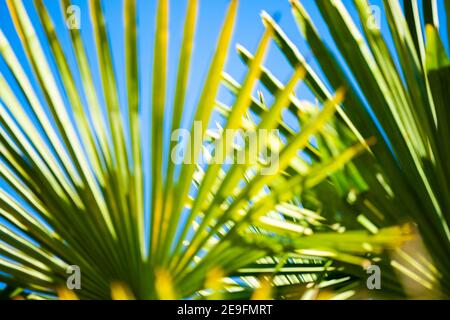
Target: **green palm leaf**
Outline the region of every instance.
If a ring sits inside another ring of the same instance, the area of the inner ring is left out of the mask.
[[[278,26],[276,35],[277,43],[293,67],[300,63],[307,69],[306,83],[321,102],[329,96],[323,81],[328,81],[334,89],[343,86],[347,87],[347,98],[343,105],[343,122],[351,121],[353,127],[364,136],[374,135],[378,142],[370,148],[372,156],[368,154],[354,161],[356,171],[360,174],[366,186],[363,192],[354,193],[351,200],[378,226],[412,219],[417,227],[431,257],[426,258],[416,251],[412,257],[402,255],[405,266],[394,259],[389,263],[402,275],[430,291],[417,296],[448,297],[448,264],[449,230],[448,199],[449,192],[447,127],[448,114],[443,106],[448,104],[448,96],[442,89],[448,87],[448,57],[438,31],[437,2],[427,0],[423,5],[426,28],[420,19],[420,9],[417,1],[405,1],[403,10],[399,0],[383,0],[384,10],[394,46],[394,53],[389,49],[385,33],[368,23],[374,19],[369,2],[365,0],[354,0],[352,4],[358,12],[358,21],[353,20],[346,5],[341,0],[317,2],[317,6],[349,71],[345,71],[335,52],[331,50],[317,30],[317,26],[299,0],[291,0],[292,9],[300,31],[310,47],[326,78],[321,79],[310,67],[294,45]],[[349,193],[351,186],[346,185],[342,191]],[[368,110],[375,114],[376,120],[372,120]],[[320,196],[325,207],[329,201]],[[330,144],[331,140],[325,137],[325,144]]]
[[[371,43],[380,52],[376,58],[370,57],[360,43],[344,49],[362,52],[354,62],[358,71],[369,78],[362,91],[376,89],[382,96],[373,95],[373,107],[390,106],[379,113],[381,124],[392,126],[395,142],[399,142],[398,162],[393,159],[388,147],[329,52],[323,50],[324,46],[298,2],[293,3],[300,22],[326,64],[334,90],[328,90],[269,15],[262,13],[265,30],[254,55],[240,45],[237,51],[249,68],[245,79],[241,85],[224,71],[239,3],[231,0],[193,120],[200,121],[204,133],[199,143],[188,142],[194,158],[177,166],[164,151],[164,124],[169,123],[172,131],[178,129],[183,118],[198,6],[197,0],[189,1],[179,61],[172,116],[168,115],[167,65],[169,0],[158,0],[153,69],[151,112],[151,176],[145,176],[142,142],[143,129],[137,47],[141,39],[136,23],[136,0],[124,0],[125,60],[127,115],[120,108],[117,81],[112,62],[112,51],[101,1],[90,1],[90,14],[97,54],[102,90],[97,91],[85,46],[78,30],[70,30],[71,43],[83,88],[78,90],[51,18],[42,0],[33,1],[47,40],[41,41],[21,0],[8,0],[8,6],[17,32],[38,84],[34,86],[5,35],[0,30],[0,52],[26,101],[20,100],[8,81],[0,74],[0,174],[5,183],[0,190],[0,216],[8,223],[0,223],[0,281],[25,291],[29,298],[75,297],[66,288],[67,270],[70,265],[78,265],[82,272],[82,288],[74,293],[81,299],[138,298],[243,298],[267,296],[265,283],[271,283],[274,298],[350,298],[363,287],[366,275],[365,268],[378,262],[389,269],[382,275],[391,296],[403,296],[404,292],[395,288],[398,281],[394,268],[405,271],[405,264],[394,260],[389,253],[395,252],[405,260],[410,256],[400,248],[405,241],[415,238],[408,217],[413,216],[427,245],[445,237],[443,218],[446,189],[444,162],[437,155],[436,124],[432,122],[431,104],[440,112],[445,112],[445,88],[431,89],[430,83],[449,78],[442,68],[448,64],[436,33],[428,29],[427,65],[419,59],[412,39],[403,40],[404,34],[397,34],[402,67],[423,78],[411,77],[405,85],[393,71],[380,38],[374,35]],[[239,149],[248,150],[248,146],[227,145],[224,129],[242,129],[248,134],[263,129],[279,129],[280,133],[261,140],[260,148],[267,147],[277,158],[277,170],[268,176],[262,172],[268,167],[267,157],[257,152],[257,164],[234,164],[228,168],[212,161],[202,166],[200,157],[217,159],[221,153],[231,156]],[[271,40],[276,42],[294,68],[293,75],[286,85],[274,77],[263,65]],[[320,7],[342,32],[349,32],[348,18],[330,3]],[[318,104],[300,100],[293,92],[301,79],[318,95]],[[217,99],[217,92],[222,85],[237,97],[230,107]],[[256,85],[263,84],[275,98],[273,105],[267,106],[263,95],[254,98]],[[209,122],[217,114],[227,123],[214,134]],[[293,130],[281,115],[290,112],[300,124],[300,130]],[[437,264],[445,250],[427,248]],[[412,144],[404,139],[409,128],[421,144]],[[437,272],[427,279],[433,290],[435,277],[448,276]],[[425,213],[422,209],[431,210],[431,219],[421,226]],[[369,70],[383,59],[385,70]],[[402,200],[407,200],[411,211],[400,210]],[[421,103],[419,111],[412,108],[413,98]],[[435,181],[426,179],[436,165]],[[50,47],[50,59],[43,51],[44,44]],[[61,0],[63,9],[72,3],[68,0]],[[396,15],[398,7],[391,5],[391,14]],[[151,182],[151,191],[145,187],[146,178]],[[8,288],[4,296],[14,297]],[[106,109],[100,106],[103,95]],[[416,121],[424,116],[423,126]],[[145,223],[146,216],[150,217],[150,226]],[[37,96],[44,95],[45,105]],[[434,228],[440,232],[426,234]],[[197,129],[194,121],[191,134]],[[402,170],[411,170],[407,177]]]

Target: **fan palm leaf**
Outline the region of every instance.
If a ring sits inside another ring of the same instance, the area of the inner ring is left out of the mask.
[[[397,248],[397,254],[387,257],[387,264],[396,269],[401,278],[407,279],[422,289],[407,293],[412,297],[448,298],[449,228],[448,201],[449,197],[448,138],[448,99],[449,59],[444,44],[449,39],[444,39],[438,31],[444,27],[437,14],[438,1],[424,1],[421,9],[418,1],[387,0],[382,2],[386,20],[390,33],[381,32],[369,1],[355,0],[345,4],[339,0],[316,2],[317,7],[331,35],[337,50],[333,50],[318,29],[318,22],[311,18],[301,1],[291,0],[293,14],[300,31],[320,68],[320,75],[303,56],[300,51],[277,24],[273,22],[276,42],[293,68],[301,64],[306,70],[305,82],[320,102],[327,100],[333,90],[343,86],[347,89],[346,99],[339,110],[338,121],[347,125],[354,132],[337,131],[339,139],[331,140],[325,136],[323,142],[332,155],[337,141],[345,141],[345,137],[374,136],[378,142],[370,147],[370,152],[353,161],[361,188],[356,187],[358,180],[343,180],[336,176],[334,187],[339,186],[336,196],[332,201],[326,191],[332,191],[333,187],[321,185],[316,193],[321,205],[330,208],[330,214],[335,214],[341,210],[347,211],[350,204],[366,217],[356,216],[355,220],[376,232],[377,228],[387,224],[414,221],[427,250],[409,248],[409,253]],[[268,74],[263,80],[266,87],[274,86]],[[249,56],[244,50],[239,53],[245,62],[249,62]],[[350,5],[359,13],[353,18],[349,12]],[[446,16],[449,12],[448,1],[445,1]]]
[[[188,4],[177,75],[172,115],[168,111],[167,63],[169,26],[169,0],[158,0],[154,53],[151,108],[151,165],[148,175],[144,167],[143,128],[146,123],[142,117],[137,47],[140,39],[136,21],[136,0],[124,0],[125,61],[127,112],[121,110],[107,27],[101,1],[90,1],[89,6],[102,90],[94,85],[94,68],[90,65],[85,45],[78,29],[70,29],[71,43],[82,88],[78,87],[52,20],[42,0],[35,0],[34,5],[46,37],[40,38],[22,0],[7,0],[8,7],[32,74],[27,73],[7,37],[0,30],[0,52],[14,80],[14,85],[2,74],[0,78],[0,121],[1,153],[0,172],[3,182],[0,191],[0,281],[32,293],[31,298],[76,297],[66,287],[68,266],[78,266],[82,273],[82,288],[74,294],[81,299],[135,298],[139,299],[204,297],[243,298],[268,296],[268,283],[274,285],[273,295],[278,298],[313,297],[349,298],[364,281],[366,267],[379,260],[388,265],[391,260],[387,255],[413,236],[408,220],[386,215],[386,220],[377,227],[366,215],[357,213],[361,204],[374,206],[372,212],[385,211],[377,208],[391,188],[373,173],[379,171],[377,147],[384,151],[383,157],[397,176],[401,172],[376,130],[368,130],[344,112],[347,94],[338,86],[328,93],[267,13],[262,14],[265,29],[254,55],[242,47],[237,50],[249,68],[242,85],[224,72],[238,7],[236,0],[230,3],[195,113],[191,134],[199,122],[203,133],[200,143],[188,142],[193,158],[177,166],[165,152],[164,124],[169,123],[172,131],[179,129],[184,112],[198,6],[198,1],[191,0]],[[272,135],[259,142],[277,156],[276,171],[268,175],[263,172],[269,166],[267,156],[257,154],[257,164],[234,164],[228,168],[216,161],[220,154],[231,155],[238,149],[248,150],[248,146],[226,144],[225,129],[242,129],[248,133],[264,129],[279,129],[280,135]],[[275,39],[294,67],[291,79],[284,85],[263,66],[269,45]],[[297,99],[294,89],[301,80],[318,89],[320,106]],[[258,82],[266,86],[274,97],[273,105],[267,106],[263,94],[255,99],[254,92]],[[223,85],[237,97],[229,107],[217,99],[218,90]],[[295,116],[300,125],[300,130],[293,130],[281,115],[286,110]],[[342,197],[367,192],[366,199],[345,204]],[[215,115],[221,116],[225,125],[219,128],[209,125]],[[397,200],[389,198],[385,205],[391,213],[399,206]],[[392,283],[396,283],[395,272],[382,273]],[[61,0],[61,9],[71,6],[70,0]],[[337,219],[334,213],[345,214],[345,219]],[[205,166],[200,157],[210,159]],[[377,136],[377,144],[368,139]],[[50,55],[44,49],[48,44]]]

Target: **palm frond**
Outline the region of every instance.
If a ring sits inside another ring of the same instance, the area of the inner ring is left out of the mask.
[[[374,136],[378,142],[370,147],[370,152],[353,161],[356,180],[350,183],[337,176],[333,187],[319,186],[318,197],[322,206],[329,206],[331,215],[338,208],[343,210],[350,205],[364,214],[363,220],[359,215],[355,220],[361,222],[368,218],[376,226],[395,224],[407,221],[414,221],[425,244],[430,257],[420,256],[419,249],[408,262],[417,261],[418,265],[405,267],[393,260],[389,264],[410,279],[429,289],[428,295],[436,298],[448,296],[448,262],[449,228],[448,204],[449,194],[448,145],[446,141],[449,115],[443,106],[448,104],[448,95],[441,90],[448,85],[448,57],[438,30],[439,26],[436,2],[423,2],[425,21],[421,21],[418,1],[406,1],[402,4],[397,0],[383,0],[384,11],[390,34],[386,34],[370,23],[374,19],[368,0],[356,0],[346,6],[341,0],[315,2],[326,24],[338,51],[332,50],[319,32],[316,24],[299,0],[291,0],[293,14],[304,37],[321,69],[323,77],[318,75],[279,26],[275,25],[277,43],[292,67],[302,64],[307,72],[305,82],[320,102],[326,100],[331,91],[343,86],[347,89],[347,94],[337,121],[338,126],[347,125],[350,130],[336,129],[339,138],[333,141],[325,135],[323,145],[332,153],[337,141],[345,141],[343,137]],[[349,14],[348,5],[353,5],[359,14],[356,20]],[[337,193],[333,200],[323,194],[337,186]],[[393,52],[388,44],[388,40],[393,42]],[[358,183],[363,189],[355,188],[354,183]],[[426,279],[423,274],[435,274]]]
[[[108,31],[101,0],[88,2],[102,88],[94,86],[95,69],[89,62],[87,51],[79,30],[69,30],[77,70],[72,70],[52,19],[42,0],[33,1],[46,37],[40,37],[22,0],[7,0],[8,7],[27,60],[21,62],[6,36],[0,31],[0,51],[14,82],[0,74],[0,174],[3,180],[0,191],[0,281],[38,297],[59,297],[88,299],[255,298],[350,298],[364,285],[365,269],[375,262],[383,266],[384,290],[393,296],[405,296],[394,268],[425,284],[439,294],[446,294],[446,259],[441,259],[450,243],[446,239],[447,173],[446,151],[439,149],[438,135],[445,135],[444,109],[448,62],[434,27],[427,27],[427,53],[420,57],[414,43],[422,44],[395,24],[408,22],[392,18],[402,14],[396,1],[387,1],[387,13],[392,26],[405,83],[378,33],[367,35],[369,45],[360,40],[341,1],[321,2],[320,9],[328,22],[336,21],[335,35],[344,55],[352,55],[351,69],[390,140],[386,141],[351,84],[298,2],[293,1],[294,13],[333,87],[329,90],[268,13],[261,14],[265,30],[254,53],[238,45],[238,54],[249,67],[242,85],[224,71],[237,14],[238,0],[230,2],[197,106],[190,132],[194,134],[200,122],[201,142],[188,141],[191,158],[186,154],[183,164],[175,164],[165,150],[164,125],[168,123],[173,132],[188,115],[185,108],[199,1],[189,1],[174,93],[169,91],[167,66],[169,27],[169,0],[159,0],[157,10],[150,119],[143,119],[138,56],[139,37],[136,0],[124,0],[125,65],[127,104],[126,113],[121,108]],[[249,134],[277,128],[279,133],[260,139],[255,163],[223,165],[217,160],[222,154],[234,158],[237,151],[250,151],[247,145],[227,144],[226,129],[240,129]],[[294,68],[290,80],[284,84],[263,66],[273,39]],[[411,217],[417,224],[436,269],[425,258],[422,264],[412,264],[402,244],[417,239]],[[76,264],[82,271],[82,289],[74,292],[66,291],[67,269]],[[319,98],[317,104],[300,100],[295,94],[296,85],[303,80]],[[220,101],[217,94],[222,85],[237,98],[230,106]],[[268,106],[262,94],[254,98],[256,86],[263,84],[274,97],[274,103]],[[151,149],[142,148],[144,127],[151,123]],[[265,174],[271,163],[261,150],[267,147],[277,160],[274,172]],[[283,111],[293,115],[301,129],[294,130],[283,118]],[[224,121],[223,128],[210,125],[215,116]],[[144,169],[145,152],[151,157],[151,170]],[[354,1],[363,14],[365,1]],[[71,5],[70,0],[61,0],[61,9]],[[173,94],[173,109],[165,97]],[[24,64],[30,64],[32,73],[26,72]],[[344,35],[355,41],[344,44]],[[73,71],[82,82],[79,89]],[[442,87],[430,86],[434,82],[442,83]],[[445,245],[433,248],[435,242]],[[176,146],[171,142],[169,152]]]

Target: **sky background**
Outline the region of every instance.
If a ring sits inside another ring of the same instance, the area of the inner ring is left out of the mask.
[[[319,74],[320,70],[311,58],[309,49],[302,39],[292,16],[288,0],[241,0],[234,35],[226,69],[235,79],[242,81],[245,75],[246,68],[239,58],[235,50],[236,44],[241,44],[253,53],[264,30],[260,17],[262,9],[275,17],[289,37],[293,41]],[[229,2],[229,0],[200,0],[200,6],[190,80],[185,110],[184,127],[191,121],[203,84]],[[144,125],[142,138],[143,152],[146,156],[144,160],[144,168],[150,168],[150,133],[151,87],[156,0],[138,0],[139,58],[141,112]],[[118,90],[122,109],[126,111],[126,98],[124,64],[123,17],[123,0],[103,0],[103,2],[118,85]],[[173,97],[179,53],[183,32],[184,18],[187,0],[170,0],[170,37],[167,106],[169,116]],[[0,28],[11,44],[35,88],[39,86],[32,72],[14,27],[6,5],[6,0],[0,0]],[[88,9],[88,0],[73,0],[74,4],[81,8],[81,32],[94,73],[94,78],[98,91],[101,92],[100,80]],[[52,18],[72,71],[77,69],[70,43],[70,39],[59,2],[54,0],[43,0]],[[273,44],[265,64],[283,83],[291,76],[292,68]],[[44,49],[54,71],[56,70],[32,0],[22,0],[36,29]],[[335,50],[328,31],[319,13],[313,0],[301,1],[317,24],[319,31],[330,47]],[[2,58],[0,58],[0,72],[10,84],[23,104],[28,105],[18,90]],[[314,101],[314,96],[301,84],[296,91],[300,98]],[[232,96],[222,88],[218,96],[224,103],[232,103]],[[352,16],[357,17],[351,0],[343,0]],[[387,37],[389,34],[387,23],[383,16],[381,23],[382,31]],[[73,72],[77,85],[81,89],[79,72]],[[36,90],[43,105],[47,105],[40,90]],[[11,191],[0,178],[0,188]],[[375,0],[370,3],[383,7],[380,0]],[[446,36],[444,27],[441,35]],[[151,180],[147,180],[147,189]],[[0,217],[0,224],[5,222]],[[437,0],[443,5],[443,0]]]
[[[253,53],[264,30],[260,17],[261,10],[265,10],[275,17],[283,29],[318,73],[322,74],[320,68],[315,64],[308,47],[302,39],[292,16],[288,0],[241,0],[233,39],[227,64],[225,70],[239,81],[243,80],[247,69],[238,56],[235,49],[236,44],[241,44]],[[229,2],[229,0],[200,0],[200,6],[190,80],[185,109],[184,125],[190,123],[210,62]],[[151,100],[153,48],[155,23],[156,0],[137,0],[138,6],[140,88],[142,119],[150,119]],[[123,0],[102,0],[104,7],[118,85],[118,89],[122,110],[126,110],[125,70],[124,65]],[[170,0],[170,33],[167,108],[169,113],[172,105],[179,53],[183,32],[184,18],[187,0]],[[82,88],[68,32],[59,2],[54,0],[43,0],[51,16],[79,89]],[[101,92],[100,80],[89,15],[88,0],[72,0],[81,10],[81,32],[94,73],[94,78],[98,91]],[[38,87],[26,58],[10,17],[5,0],[0,0],[0,28],[9,40],[36,89]],[[265,64],[281,81],[286,82],[292,73],[292,69],[277,48],[273,44]],[[302,1],[319,30],[319,31],[332,50],[335,48],[328,31],[313,0]],[[33,0],[22,0],[42,42],[52,67],[54,66],[39,19],[33,5]],[[300,98],[314,101],[314,97],[304,85],[299,85],[297,92]],[[14,88],[14,83],[2,59],[0,57],[0,71]],[[233,98],[223,87],[218,95],[221,101],[230,104]],[[387,21],[382,17],[381,28],[387,39],[390,40]],[[356,18],[356,13],[351,0],[343,0],[351,15]],[[382,8],[382,0],[372,0],[371,4],[377,5]],[[46,105],[42,94],[37,90],[43,104]],[[143,140],[145,146],[150,141]],[[441,28],[445,37],[445,28]],[[392,42],[388,42],[392,49]],[[149,135],[144,135],[144,140]]]

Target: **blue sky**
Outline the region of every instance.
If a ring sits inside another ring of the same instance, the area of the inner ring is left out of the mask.
[[[285,0],[241,0],[236,27],[226,70],[238,80],[242,80],[246,69],[236,53],[235,44],[240,43],[253,52],[263,31],[263,27],[259,14],[263,10],[276,17],[283,29],[298,47],[306,58],[310,57],[309,51],[298,31],[291,13],[289,2]],[[230,0],[200,0],[200,8],[190,82],[185,115],[190,115],[198,99],[209,64],[229,1]],[[138,0],[140,37],[139,41],[142,113],[144,119],[150,118],[151,77],[152,73],[154,20],[156,4],[156,0]],[[118,91],[124,110],[126,96],[125,87],[122,12],[122,0],[103,0],[113,54],[119,86]],[[169,109],[173,93],[186,6],[187,0],[171,0],[169,64],[169,90],[167,95]],[[54,0],[43,0],[56,25],[58,34],[71,66],[76,71],[76,66],[59,2]],[[92,64],[96,70],[96,52],[93,43],[87,0],[76,0],[72,2],[81,8],[81,30]],[[5,0],[0,0],[0,27],[12,44],[16,53],[22,61],[26,60],[8,12]],[[285,82],[292,70],[277,49],[273,47],[265,63],[273,73]],[[323,23],[314,1],[308,0],[303,3],[318,26],[319,30],[332,49],[335,49],[327,29]],[[45,39],[31,0],[23,0],[30,16],[36,27],[40,38]],[[313,96],[301,85],[298,93],[303,98],[313,100]],[[226,102],[231,102],[230,96],[222,89],[219,97]],[[350,0],[344,0],[352,16],[357,16]],[[0,71],[9,79],[4,63],[0,59]],[[381,24],[383,32],[387,34],[387,23],[384,19]],[[96,83],[100,89],[100,80],[98,72],[94,72]],[[375,0],[370,2],[382,7],[381,0]],[[79,87],[81,88],[79,76],[74,72]],[[31,74],[28,64],[24,63],[27,71]],[[185,123],[191,120],[187,116]],[[48,54],[48,47],[44,47]],[[315,66],[314,61],[309,61]],[[321,72],[316,66],[316,71]]]
[[[307,59],[310,57],[309,50],[300,35],[293,19],[288,0],[241,0],[235,32],[226,69],[232,76],[241,81],[245,74],[246,69],[236,53],[235,45],[240,43],[253,53],[264,29],[259,14],[263,10],[276,17],[282,27]],[[200,0],[200,8],[190,82],[187,98],[185,124],[189,122],[199,96],[203,83],[229,1],[230,0]],[[140,35],[139,44],[139,54],[142,112],[143,119],[149,119],[151,90],[153,51],[153,39],[155,19],[156,0],[137,0],[139,12],[138,21]],[[117,78],[118,78],[118,90],[123,109],[126,109],[126,95],[125,88],[122,11],[122,0],[103,0]],[[169,63],[168,108],[170,108],[173,96],[179,52],[187,0],[171,0]],[[96,52],[93,41],[87,0],[75,0],[72,2],[81,8],[81,31],[94,72],[96,84],[100,92],[100,80],[97,68]],[[65,26],[59,1],[51,0],[43,0],[53,20],[72,69],[76,71],[76,66],[67,30]],[[7,9],[5,0],[0,0],[0,27],[13,46],[14,50],[30,75],[31,73]],[[292,71],[278,50],[273,45],[265,65],[282,81],[286,81]],[[301,1],[312,17],[323,37],[334,50],[334,45],[315,5],[315,0]],[[43,43],[45,44],[44,36],[31,0],[23,1]],[[298,88],[299,96],[305,99],[315,99],[303,85]],[[0,71],[8,80],[12,79],[0,58]],[[352,15],[357,16],[351,0],[343,0]],[[221,89],[219,97],[226,102],[231,102],[231,96]],[[387,34],[387,21],[381,20],[382,31]],[[73,72],[78,85],[81,89],[80,79],[77,72]],[[382,7],[382,0],[373,0],[371,3]],[[44,49],[51,61],[48,47],[44,45]],[[320,73],[313,60],[309,60],[315,68]]]
[[[291,13],[288,0],[241,0],[236,27],[226,70],[239,81],[243,79],[246,69],[236,53],[235,45],[240,43],[253,53],[264,29],[259,14],[263,10],[277,17],[279,23],[291,39],[299,48],[305,57],[309,58],[309,51],[298,31]],[[185,114],[185,125],[190,121],[204,81],[228,4],[230,0],[200,0],[200,7],[190,81]],[[149,132],[150,128],[149,124],[151,105],[151,88],[155,15],[156,0],[138,0],[139,19],[139,58],[141,87],[142,117],[147,124],[143,136],[144,154],[148,154],[145,160],[145,168],[149,168],[149,152],[145,152],[150,146]],[[125,88],[122,11],[122,0],[103,0],[118,84],[118,90],[123,109],[126,109],[126,95]],[[168,100],[169,111],[171,105],[178,61],[178,54],[181,42],[187,0],[171,0],[170,33]],[[16,54],[22,62],[35,88],[39,87],[32,73],[9,15],[5,0],[0,0],[0,28],[12,45]],[[75,58],[71,50],[70,41],[58,1],[52,0],[43,0],[56,26],[58,35],[62,43],[72,70],[76,70]],[[92,33],[87,6],[87,0],[74,0],[73,3],[81,7],[81,33],[86,45],[91,64],[95,70],[94,74],[96,85],[100,89],[100,80],[97,68],[96,53],[92,37]],[[288,79],[292,71],[283,57],[273,45],[265,65],[284,82]],[[302,1],[314,20],[318,22],[319,30],[332,49],[334,49],[329,33],[322,21],[313,0]],[[45,45],[44,36],[32,0],[22,0],[37,30],[45,51],[50,60],[49,48]],[[2,58],[0,58],[0,71],[16,91],[21,101],[27,105],[15,86]],[[302,99],[313,99],[312,95],[301,85],[297,92]],[[225,102],[231,102],[231,96],[221,89],[219,97]],[[356,16],[351,0],[344,0],[352,16]],[[383,33],[388,34],[387,23],[383,18],[381,24]],[[77,85],[81,88],[80,76],[74,72]],[[9,189],[0,178],[0,188]],[[41,92],[37,90],[44,106],[45,100]],[[381,6],[381,0],[375,0],[370,2]],[[320,72],[312,60],[313,66]],[[151,180],[147,180],[148,187]]]

